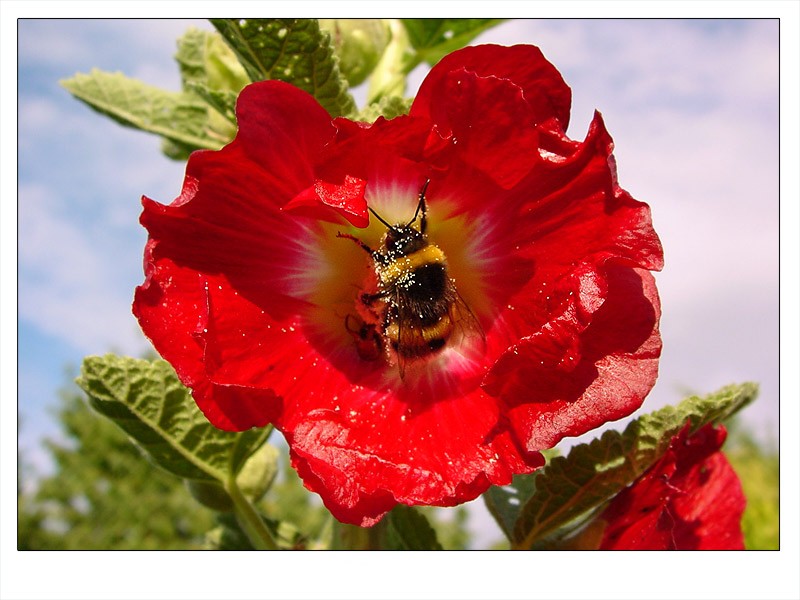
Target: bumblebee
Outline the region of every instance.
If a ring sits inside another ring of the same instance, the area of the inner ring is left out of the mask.
[[[427,208],[425,194],[430,181],[426,180],[420,192],[416,210],[410,221],[393,225],[387,222],[370,207],[370,211],[387,229],[376,251],[355,236],[339,233],[339,237],[351,239],[370,255],[376,275],[377,286],[375,290],[361,294],[360,299],[367,313],[375,316],[375,326],[366,324],[354,329],[347,319],[345,325],[351,334],[358,334],[357,349],[362,358],[372,356],[373,334],[379,335],[389,356],[395,356],[402,379],[408,363],[436,355],[448,346],[458,346],[467,339],[479,338],[485,341],[483,331],[475,316],[458,293],[454,281],[449,275],[446,257],[442,250],[427,238]],[[368,345],[371,352],[364,352]]]

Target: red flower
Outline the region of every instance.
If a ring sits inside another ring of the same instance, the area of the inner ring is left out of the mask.
[[[604,531],[600,549],[658,550],[723,550],[744,548],[741,520],[746,501],[738,477],[720,449],[727,435],[724,427],[706,426],[690,436],[688,424],[674,437],[666,454],[631,486],[614,498],[601,517],[608,523]]]
[[[493,484],[508,484],[513,474],[530,472],[544,464],[538,451],[633,412],[655,382],[661,343],[658,331],[660,309],[651,270],[662,267],[662,251],[647,208],[618,186],[610,137],[597,113],[583,143],[566,138],[571,91],[535,46],[477,46],[450,54],[430,71],[408,115],[369,124],[331,118],[309,94],[277,81],[257,82],[241,92],[237,107],[239,129],[236,139],[222,150],[195,152],[189,160],[182,194],[167,207],[144,197],[142,221],[150,235],[145,252],[145,283],[136,290],[134,312],[158,351],[171,362],[209,420],[221,429],[240,430],[273,422],[287,438],[293,464],[305,482],[341,521],[370,526],[397,503],[453,505],[475,498]]]

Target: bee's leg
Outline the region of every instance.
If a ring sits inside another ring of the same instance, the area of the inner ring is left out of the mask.
[[[366,306],[370,306],[375,300],[382,299],[388,296],[389,294],[388,290],[384,290],[374,293],[369,294],[367,293],[363,293],[360,298],[362,303],[366,305]]]
[[[345,315],[345,328],[349,333],[360,336],[360,332],[362,331],[364,327],[363,323],[359,325],[357,318],[350,314]],[[356,326],[352,327],[350,323],[351,319],[356,322]]]
[[[367,245],[361,240],[354,236],[346,233],[337,232],[337,237],[342,238],[349,239],[353,241],[360,247],[370,255],[373,260],[382,264],[386,264],[386,258],[382,255],[371,248]]]

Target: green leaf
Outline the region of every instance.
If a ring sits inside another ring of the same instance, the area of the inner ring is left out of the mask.
[[[225,124],[214,123],[215,114],[208,115],[213,122],[209,125],[216,130],[215,125],[219,125],[220,133],[231,139],[235,133],[236,118],[235,113],[235,105],[238,94],[250,81],[247,74],[239,63],[237,57],[217,33],[197,30],[192,28],[178,41],[178,51],[175,57],[179,65],[181,75],[183,90],[196,95],[207,103],[217,113],[225,119]]]
[[[321,31],[315,19],[212,19],[211,21],[237,56],[252,81],[275,79],[290,83],[312,94],[333,118],[355,112],[355,103],[348,91],[347,82],[340,72],[329,33]]]
[[[203,101],[207,106],[207,128],[210,134],[226,143],[233,139],[236,133],[235,103],[241,89],[250,82],[249,78],[233,52],[216,32],[208,32],[190,28],[178,41],[178,51],[175,57],[180,69],[183,91]],[[195,149],[167,143],[163,149],[164,153],[173,158],[184,159]]]
[[[226,550],[230,551],[249,550],[253,550],[254,548],[247,536],[242,530],[233,514],[227,513],[219,513],[217,517],[218,526],[208,532],[205,539],[205,548],[211,550]]]
[[[535,491],[524,505],[515,524],[511,538],[512,547],[528,549],[571,523],[577,523],[581,516],[596,509],[638,478],[664,454],[672,438],[689,420],[692,433],[707,424],[721,422],[748,404],[757,396],[757,384],[747,383],[726,387],[705,397],[690,397],[676,406],[669,406],[639,418],[628,425],[623,433],[607,430],[599,439],[573,447],[567,457],[557,457],[534,476]]]
[[[405,550],[440,550],[443,548],[438,541],[434,530],[431,526],[426,517],[412,507],[398,504],[385,518],[387,522],[385,528],[385,538],[382,543],[382,549]]]
[[[512,483],[506,486],[492,486],[482,496],[489,511],[500,526],[503,532],[509,540],[513,538],[514,527],[525,504],[535,491],[535,474],[514,475]]]
[[[102,357],[87,357],[84,361],[77,383],[87,394],[93,408],[116,423],[162,468],[182,478],[194,480],[227,483],[231,475],[238,473],[247,459],[264,444],[272,428],[253,429],[239,433],[222,431],[211,425],[197,407],[189,392],[178,380],[172,368],[164,361],[147,361],[108,354]]]
[[[213,481],[201,480],[184,480],[187,488],[193,498],[198,502],[204,506],[218,512],[231,512],[235,509],[233,501],[228,493],[222,485]]]
[[[331,526],[329,548],[332,550],[362,550],[377,549],[370,546],[370,530],[368,529],[345,523],[340,522],[330,515],[330,528]],[[382,527],[380,523],[374,527]]]
[[[379,101],[371,104],[362,109],[357,115],[353,116],[353,120],[372,123],[380,116],[391,119],[401,115],[408,114],[413,99],[409,98],[403,98],[396,96],[384,96]]]
[[[484,31],[502,22],[502,19],[401,19],[411,44],[420,59],[432,65],[439,61],[445,55],[466,45],[478,35]]]
[[[206,70],[205,52],[207,41],[207,32],[199,30],[195,28],[191,28],[177,41],[178,49],[174,59],[178,62],[181,78],[184,85],[189,82],[197,82],[208,85],[208,78]]]
[[[229,90],[217,90],[211,89],[204,84],[199,82],[187,82],[187,90],[196,95],[205,102],[230,124],[234,126],[230,138],[232,139],[235,134],[235,128],[237,121],[235,110],[236,102],[238,94]]]
[[[217,33],[190,28],[178,41],[178,49],[175,58],[179,65],[182,80],[185,91],[190,83],[199,84],[214,90],[237,93],[251,81],[246,72],[239,62],[236,56]]]
[[[226,141],[208,128],[207,105],[192,94],[165,91],[119,73],[110,73],[93,69],[89,74],[77,74],[72,78],[60,82],[71,94],[102,114],[107,115],[120,124],[160,135],[170,142],[192,148],[219,149]]]
[[[217,517],[218,526],[206,534],[205,543],[206,549],[215,550],[251,550],[255,549],[234,515],[229,513],[220,513]],[[281,549],[306,549],[307,541],[291,523],[276,521],[260,515],[266,526],[277,542],[277,547]]]

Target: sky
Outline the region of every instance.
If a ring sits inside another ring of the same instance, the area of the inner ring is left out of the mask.
[[[651,206],[654,224],[664,246],[666,267],[656,277],[663,308],[661,327],[664,344],[659,380],[638,415],[681,400],[688,393],[706,394],[732,382],[758,381],[761,397],[740,415],[761,440],[779,442],[779,24],[778,20],[628,20],[519,20],[507,22],[481,35],[476,42],[536,44],[559,69],[574,93],[569,137],[583,139],[595,108],[601,112],[615,143],[620,186]],[[40,472],[47,471],[47,458],[40,444],[42,437],[58,435],[52,412],[60,389],[74,376],[83,356],[111,351],[137,356],[149,348],[129,310],[134,287],[142,282],[142,252],[147,235],[138,222],[141,194],[169,203],[180,191],[184,166],[161,155],[158,137],[122,127],[90,110],[60,87],[57,81],[94,68],[124,73],[165,89],[179,89],[174,42],[189,26],[211,29],[206,21],[23,20],[18,22],[17,328],[19,445],[23,458]],[[420,68],[412,76],[411,96],[425,73]],[[3,285],[10,276],[4,262]]]

